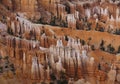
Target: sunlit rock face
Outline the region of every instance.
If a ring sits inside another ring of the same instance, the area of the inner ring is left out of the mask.
[[[31,13],[35,11],[35,4],[36,0],[19,0],[21,1],[17,0],[3,0],[1,1],[7,8],[8,6],[8,9],[15,11],[20,11],[27,12],[31,12]]]
[[[34,18],[38,19],[36,17],[37,15],[39,19],[40,17],[40,12],[39,14],[37,10],[38,8],[38,4],[37,0],[2,0],[1,3],[9,10],[15,12],[21,12],[26,14],[28,18],[34,19]]]
[[[82,48],[84,49],[85,46],[81,46],[78,42],[77,44],[73,43],[69,44],[71,43],[68,43],[68,46],[64,47],[61,42],[63,41],[59,40],[58,39],[57,44],[56,46],[51,46],[50,48],[51,56],[50,54],[51,60],[51,64],[53,68],[54,70],[54,68],[56,69],[53,64],[54,62],[55,64],[55,60],[52,60],[58,58],[58,63],[57,61],[59,68],[57,68],[58,72],[61,70],[61,71],[65,71],[68,75],[69,78],[82,78],[87,72],[84,71],[87,70],[87,60],[89,60],[89,58],[90,57],[86,56],[86,51],[87,50],[82,50]],[[91,59],[91,61],[91,68],[94,66],[92,66],[93,64]],[[78,47],[82,47],[80,50],[80,52],[78,48],[77,47]],[[76,46],[78,46],[76,47],[74,47],[75,44]],[[57,55],[58,57],[55,56]]]
[[[76,27],[76,20],[74,16],[74,14],[68,14],[67,17],[68,27],[72,29],[75,29]]]
[[[12,84],[28,84],[40,83],[53,84],[120,84],[120,56],[119,58],[120,48],[119,38],[120,32],[120,11],[119,2],[115,0],[116,1],[96,0],[38,0],[1,0],[0,3],[0,63],[0,82],[4,80],[4,79]]]
[[[66,16],[65,18],[66,11],[65,10],[65,6],[60,4],[58,4],[58,10],[57,8],[58,12],[58,16],[61,20],[65,20]]]
[[[12,9],[12,1],[10,0],[1,0],[1,3],[5,5],[7,7],[9,8],[7,9]]]

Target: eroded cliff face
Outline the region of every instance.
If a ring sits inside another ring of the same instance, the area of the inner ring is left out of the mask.
[[[6,73],[1,73],[1,81],[7,83],[2,80],[6,79],[13,84],[19,83],[23,84],[38,83],[42,83],[44,82],[48,84],[52,83],[63,84],[120,84],[120,71],[119,73],[120,65],[119,60],[120,45],[119,40],[119,35],[114,35],[113,36],[115,29],[117,34],[119,34],[119,6],[118,2],[98,1],[94,1],[88,2],[90,1],[70,0],[1,0],[0,3],[0,35],[0,54],[3,58],[0,58],[0,63],[3,63],[3,65],[0,65],[0,72],[5,64],[5,68]],[[6,66],[9,65],[8,61],[14,64],[10,66]],[[17,82],[12,82],[15,80]],[[14,71],[13,66],[14,65]],[[10,57],[8,58],[5,57]],[[9,70],[10,67],[10,71]]]
[[[33,19],[36,17],[34,16],[39,16],[35,19],[40,18],[40,12],[39,14],[37,8],[38,10],[38,6],[39,4],[37,2],[37,0],[1,0],[1,3],[7,10],[15,13],[20,12],[25,13],[28,18]]]
[[[30,12],[34,12],[35,8],[35,1],[37,0],[1,0],[1,3],[7,8],[9,9],[7,10],[17,11]]]

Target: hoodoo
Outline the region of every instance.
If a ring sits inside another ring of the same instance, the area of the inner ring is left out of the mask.
[[[0,84],[60,84],[120,84],[120,0],[0,0]]]

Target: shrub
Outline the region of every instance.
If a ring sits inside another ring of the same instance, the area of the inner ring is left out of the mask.
[[[104,40],[102,40],[100,44],[100,49],[103,51],[105,51],[104,44]]]
[[[95,46],[93,45],[92,44],[91,48],[94,52],[95,49]]]
[[[114,48],[110,43],[107,47],[107,51],[110,53],[114,53],[115,49]]]
[[[60,80],[57,80],[57,84],[68,84],[68,81],[67,81],[65,72],[61,71],[60,72]]]
[[[65,10],[66,10],[69,15],[70,13],[70,7],[66,5]]]
[[[46,84],[48,83],[42,82],[40,83],[42,84]]]
[[[65,40],[68,41],[69,40],[67,35],[65,35]]]
[[[120,35],[120,29],[116,29],[115,33],[116,35]]]
[[[120,53],[120,47],[119,45],[117,53]]]
[[[100,46],[104,46],[104,40],[102,40],[100,44]]]
[[[0,66],[0,73],[3,73],[3,67]]]
[[[6,64],[5,68],[9,68]]]
[[[88,39],[88,45],[89,43],[92,39],[90,36]]]
[[[87,23],[88,29],[87,28],[88,31],[92,29],[91,28],[92,23]]]
[[[104,28],[100,27],[99,30],[100,32],[104,32]]]
[[[50,82],[50,84],[54,84],[54,82]]]
[[[82,40],[80,40],[82,45],[85,45],[85,41],[81,39]]]
[[[2,56],[0,56],[0,61],[2,58]]]
[[[12,69],[9,69],[13,72],[15,72],[15,69],[14,64],[10,64],[10,68]]]
[[[13,32],[11,28],[9,27],[8,26],[7,32],[8,34],[13,35]]]
[[[61,21],[60,26],[63,27],[68,27],[68,23],[64,21]]]
[[[4,59],[7,60],[9,59],[9,56],[5,56]]]
[[[68,84],[68,81],[66,80],[57,80],[57,84]]]
[[[101,70],[101,66],[102,65],[98,64],[98,70]]]
[[[100,50],[105,51],[105,48],[103,46],[99,48],[102,49]]]
[[[52,18],[50,24],[50,25],[55,26],[56,26],[55,22],[56,18],[55,16],[53,17]]]
[[[52,81],[56,80],[55,74],[53,73],[51,73],[50,76],[51,80],[54,80]]]

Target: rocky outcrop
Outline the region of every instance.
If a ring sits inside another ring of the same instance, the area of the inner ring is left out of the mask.
[[[74,16],[74,14],[68,14],[67,17],[68,28],[75,29],[76,29],[76,20]]]
[[[53,82],[60,81],[62,82],[67,80],[69,84],[71,83],[76,84],[82,83],[83,84],[96,84],[96,82],[102,84],[113,84],[117,83],[119,84],[120,80],[119,81],[120,76],[119,65],[119,57],[116,58],[114,54],[115,53],[119,52],[118,45],[119,47],[119,36],[113,35],[106,33],[108,30],[114,33],[113,29],[119,29],[119,14],[119,9],[115,3],[101,2],[90,2],[86,1],[81,3],[77,0],[20,0],[0,0],[0,10],[1,8],[0,17],[1,20],[0,25],[0,55],[9,55],[9,57],[14,64],[15,68],[16,77],[18,78],[27,79],[31,81],[39,82],[43,81],[44,82]],[[114,51],[111,55],[108,50]],[[98,50],[102,48],[104,51]],[[56,26],[63,26],[61,28]],[[95,32],[97,31],[103,31],[101,32]],[[51,24],[49,25],[45,25],[46,24]],[[53,25],[56,27],[50,26]],[[10,12],[10,16],[8,15]],[[40,23],[42,24],[35,24]],[[67,27],[69,28],[62,28]],[[82,29],[78,30],[75,29]],[[103,42],[102,44],[101,39]],[[0,61],[1,63],[1,58]]]

